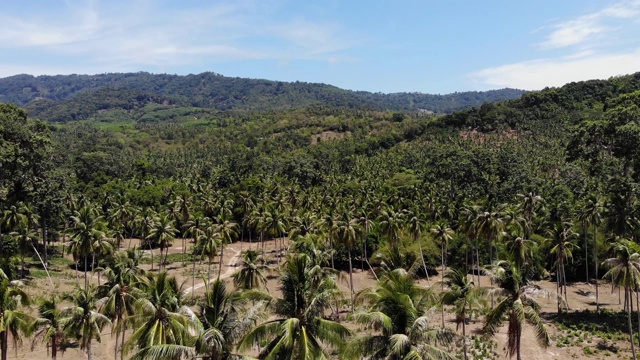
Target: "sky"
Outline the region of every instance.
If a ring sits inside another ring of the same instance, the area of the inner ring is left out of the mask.
[[[535,90],[587,79],[602,79],[640,71],[640,0],[321,0],[65,0],[0,0],[0,78],[23,73],[35,75],[82,74],[147,71],[152,73],[193,74],[210,71],[227,76],[330,84],[346,89],[388,93],[399,92],[446,93],[509,87],[527,90]]]

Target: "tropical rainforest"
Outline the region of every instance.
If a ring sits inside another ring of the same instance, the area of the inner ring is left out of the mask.
[[[513,90],[438,95],[356,93],[325,85],[228,78],[212,73],[184,76],[139,73],[86,76],[17,76],[0,80],[0,182],[0,360],[79,354],[88,358],[175,359],[443,359],[538,358],[539,347],[576,358],[636,358],[640,320],[640,102],[640,73],[608,79],[579,82],[533,92]]]

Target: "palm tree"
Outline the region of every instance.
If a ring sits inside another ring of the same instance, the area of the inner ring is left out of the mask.
[[[270,270],[266,264],[262,256],[256,250],[246,250],[243,254],[243,264],[241,269],[232,276],[233,278],[234,286],[239,289],[247,290],[251,289],[255,289],[266,285],[267,280],[263,272]]]
[[[273,299],[273,309],[277,317],[256,327],[243,337],[239,344],[239,350],[245,350],[254,345],[262,345],[264,340],[268,341],[259,354],[259,359],[325,359],[324,347],[320,344],[335,348],[341,346],[344,338],[350,335],[350,331],[341,324],[323,318],[324,311],[330,307],[330,302],[340,293],[333,277],[327,276],[319,276],[310,257],[305,254],[295,254],[288,257],[284,265],[280,279],[282,299]]]
[[[60,324],[67,336],[77,338],[80,342],[80,348],[86,351],[87,359],[92,360],[92,355],[91,346],[94,339],[99,342],[101,341],[101,332],[104,327],[111,324],[109,318],[97,311],[97,299],[95,295],[95,288],[91,286],[86,289],[77,288],[73,293],[64,295],[63,299],[72,303],[72,306],[63,310],[62,314],[63,318],[60,320]]]
[[[163,265],[165,265],[168,254],[168,250],[171,245],[171,242],[175,237],[178,231],[174,226],[174,222],[170,220],[168,215],[167,215],[157,217],[154,221],[154,224],[146,238],[150,240],[159,245],[160,249],[160,269],[163,269]],[[164,249],[166,249],[164,259],[162,254]]]
[[[392,207],[388,207],[388,208],[381,211],[379,218],[379,225],[381,229],[382,233],[386,235],[389,242],[392,246],[397,246],[400,238],[400,233],[404,221],[402,212],[396,212]]]
[[[419,247],[420,256],[423,267],[424,272],[428,282],[429,282],[429,276],[424,258],[424,254],[422,248],[422,242],[420,237],[426,225],[426,221],[421,218],[417,209],[407,212],[407,222],[409,230],[413,237],[413,241],[418,243]]]
[[[453,359],[454,357],[439,349],[436,345],[449,345],[453,339],[453,335],[450,331],[430,329],[429,324],[428,310],[436,301],[435,295],[428,289],[417,286],[411,276],[404,269],[396,269],[382,277],[375,287],[364,290],[358,294],[357,300],[368,305],[367,310],[355,312],[352,316],[357,323],[376,330],[375,334],[360,336],[350,341],[344,348],[341,358],[350,359],[424,359]]]
[[[51,356],[52,360],[56,360],[58,347],[63,340],[64,336],[63,329],[60,322],[62,318],[62,311],[58,307],[57,299],[54,297],[51,299],[46,299],[41,302],[38,308],[38,315],[39,317],[32,322],[29,328],[29,333],[34,335],[34,339],[32,345],[32,351],[38,339],[47,346],[47,352],[51,347]]]
[[[614,258],[607,259],[601,264],[609,268],[608,272],[603,277],[609,278],[614,286],[624,287],[625,291],[625,304],[627,304],[628,327],[629,331],[632,352],[634,360],[636,359],[636,353],[634,344],[631,317],[632,290],[640,286],[640,254],[636,253],[631,254],[629,247],[625,242],[619,242],[614,247],[614,252],[618,255]]]
[[[361,230],[357,218],[352,218],[350,211],[345,209],[341,217],[340,221],[337,222],[336,234],[342,246],[346,248],[348,253],[350,288],[350,295],[352,308],[352,312],[354,309],[354,288],[353,281],[352,250],[355,245],[358,235]]]
[[[219,234],[221,243],[220,244],[220,265],[218,271],[218,280],[220,277],[223,264],[223,258],[224,248],[225,244],[229,244],[232,242],[233,238],[237,236],[236,230],[238,226],[237,223],[225,220],[217,226],[217,230]]]
[[[604,207],[601,200],[596,195],[590,195],[583,207],[579,217],[583,221],[583,225],[585,229],[585,252],[588,253],[587,239],[587,228],[592,225],[593,249],[593,254],[595,266],[595,279],[596,301],[596,311],[600,313],[599,294],[599,271],[598,252],[597,231],[597,227],[602,223],[602,215],[604,212]],[[588,278],[588,270],[587,271],[587,280]],[[588,258],[586,254],[584,258]],[[588,269],[588,260],[587,262],[587,268]]]
[[[520,348],[522,332],[522,328],[525,322],[533,326],[537,341],[543,347],[547,347],[551,341],[540,316],[540,307],[532,295],[540,289],[530,283],[521,275],[520,270],[508,261],[498,261],[490,266],[486,271],[499,287],[493,291],[502,298],[487,314],[483,328],[483,332],[490,336],[496,335],[505,318],[508,322],[507,339],[507,355],[512,358],[515,354],[518,360],[522,360]]]
[[[21,278],[24,278],[25,274],[24,259],[25,254],[28,249],[32,248],[37,240],[38,233],[30,227],[28,225],[25,221],[18,224],[16,231],[9,233],[16,238],[18,246],[20,250],[21,256]]]
[[[236,358],[233,349],[238,340],[254,326],[262,314],[265,304],[261,301],[255,302],[244,311],[242,307],[244,300],[237,294],[228,294],[224,281],[215,280],[204,296],[204,301],[200,303],[198,317],[202,325],[202,330],[196,342],[195,346],[198,352],[208,358],[224,360]]]
[[[115,342],[114,359],[117,359],[117,355],[120,350],[118,342],[120,333],[122,336],[120,347],[124,342],[124,333],[126,329],[125,319],[133,313],[133,304],[136,299],[141,296],[140,292],[136,287],[142,280],[143,270],[138,267],[130,255],[135,253],[138,250],[135,248],[131,251],[117,253],[113,263],[108,266],[104,274],[107,280],[105,284],[101,285],[98,289],[98,294],[103,297],[100,300],[100,312],[109,317],[112,322],[112,333],[115,333]],[[121,359],[125,355],[121,352]]]
[[[556,284],[559,288],[558,307],[558,313],[561,312],[560,301],[563,291],[565,298],[565,304],[569,309],[566,286],[565,264],[568,259],[571,259],[573,250],[578,247],[572,241],[577,235],[572,229],[572,224],[567,221],[555,224],[548,232],[553,246],[549,253],[556,255]]]
[[[439,225],[435,225],[430,231],[436,241],[436,242],[440,243],[441,251],[441,260],[442,268],[441,277],[442,291],[444,291],[444,278],[446,262],[446,252],[448,247],[448,243],[452,238],[454,234],[453,229]],[[442,327],[444,328],[445,324],[444,315],[444,307],[441,309],[442,313]]]
[[[449,305],[453,305],[455,310],[457,327],[462,324],[463,347],[464,357],[465,360],[468,358],[467,351],[466,328],[466,320],[467,314],[472,315],[474,311],[486,306],[485,296],[487,292],[487,288],[476,287],[473,281],[469,280],[466,273],[459,269],[450,269],[444,276],[446,285],[448,290],[442,293],[442,303]]]
[[[20,334],[26,331],[31,320],[30,316],[19,310],[19,306],[29,306],[29,299],[26,293],[21,289],[22,283],[18,281],[11,281],[4,272],[0,269],[0,360],[6,360],[8,351],[9,338],[11,337],[15,348],[21,341]]]
[[[66,252],[73,254],[76,261],[82,258],[84,259],[84,270],[85,290],[88,290],[88,279],[87,275],[88,265],[88,260],[89,256],[94,254],[94,245],[96,240],[106,238],[105,229],[106,224],[103,220],[102,216],[97,215],[96,209],[86,206],[75,212],[71,219],[73,223],[73,227],[69,230],[71,234],[71,243]]]
[[[141,287],[146,296],[138,298],[133,305],[133,314],[126,320],[136,328],[134,332],[124,345],[123,350],[126,353],[133,348],[138,349],[132,358],[154,358],[150,354],[162,353],[166,356],[169,350],[175,351],[179,349],[183,350],[195,344],[196,335],[200,330],[200,325],[193,311],[189,307],[182,305],[182,293],[175,277],[168,276],[167,271],[156,274],[148,274]]]

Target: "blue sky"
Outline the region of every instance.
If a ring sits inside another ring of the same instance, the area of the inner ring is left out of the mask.
[[[92,74],[110,72],[146,71],[156,73],[185,74],[212,71],[228,76],[325,83],[352,90],[438,93],[511,87],[534,90],[580,80],[603,78],[640,71],[640,0],[465,0],[368,0],[299,0],[214,0],[206,1],[144,0],[112,1],[58,0],[23,1],[0,0],[0,77],[22,73],[35,74]]]

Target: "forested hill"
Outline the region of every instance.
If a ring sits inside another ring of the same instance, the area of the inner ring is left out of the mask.
[[[91,75],[68,75],[44,76],[18,75],[0,79],[0,103],[12,103],[26,108],[31,116],[51,121],[83,120],[92,117],[99,111],[118,109],[130,110],[143,108],[148,105],[158,105],[168,108],[198,108],[218,110],[250,110],[254,111],[290,109],[318,105],[376,110],[407,111],[425,111],[437,113],[448,113],[477,106],[483,103],[518,98],[524,92],[514,89],[506,89],[481,92],[463,92],[444,95],[437,95],[418,93],[399,93],[387,94],[345,90],[330,85],[299,82],[282,82],[254,79],[226,77],[212,72],[183,76],[140,72]]]

